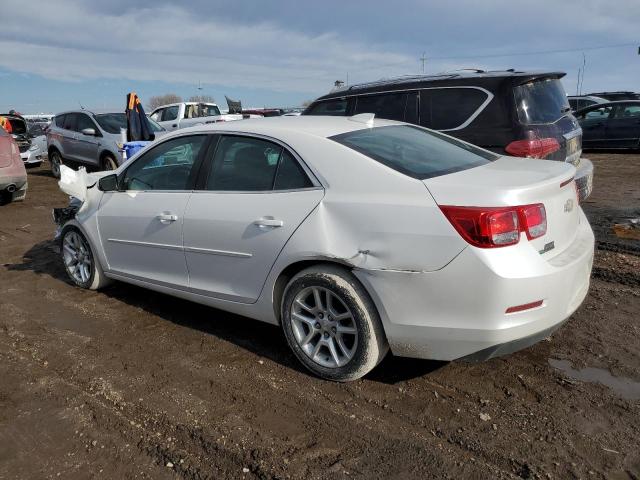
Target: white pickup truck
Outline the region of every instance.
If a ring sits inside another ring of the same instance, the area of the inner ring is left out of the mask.
[[[213,103],[191,102],[182,102],[165,105],[158,107],[151,112],[149,116],[167,130],[175,130],[192,126],[218,122],[240,120],[245,117],[241,114],[222,114],[217,105]]]

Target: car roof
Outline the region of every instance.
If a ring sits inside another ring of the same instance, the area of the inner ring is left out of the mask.
[[[83,113],[92,115],[109,114],[124,114],[124,111],[105,110],[95,109],[97,110],[81,109],[71,110],[60,112],[54,115],[56,117],[62,115],[73,113]]]
[[[489,83],[493,83],[497,80],[512,79],[519,85],[533,80],[545,78],[561,78],[565,76],[565,72],[555,71],[518,71],[511,69],[507,70],[486,71],[482,70],[465,70],[450,72],[446,72],[434,75],[413,75],[382,79],[375,81],[336,88],[327,94],[320,97],[315,101],[327,99],[397,89],[413,89],[424,88],[426,84],[437,86],[445,86],[449,84],[457,86],[475,85],[482,86]]]
[[[628,99],[630,100],[625,100],[609,101],[604,103],[600,103],[588,106],[578,110],[575,112],[576,114],[582,111],[596,109],[608,106],[612,106],[624,104],[631,104],[640,105],[640,100],[634,100]]]
[[[322,138],[326,138],[348,132],[370,128],[394,125],[407,125],[402,122],[374,118],[371,124],[361,121],[366,117],[317,116],[279,116],[271,117],[248,119],[202,125],[176,130],[166,137],[178,135],[185,132],[198,133],[230,132],[259,134],[270,136],[289,135],[293,133],[300,133]]]

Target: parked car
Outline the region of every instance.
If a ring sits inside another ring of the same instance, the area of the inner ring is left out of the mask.
[[[594,105],[576,112],[576,116],[583,130],[583,144],[585,148],[607,148],[640,149],[640,100],[625,100]]]
[[[267,117],[282,116],[285,112],[281,109],[274,109],[276,108],[271,109],[261,108],[263,109],[257,108],[259,109],[243,109],[242,112],[245,115],[250,115],[262,117]]]
[[[188,102],[182,102],[162,106],[155,109],[150,113],[149,117],[157,122],[167,130],[174,130],[197,125],[244,119],[242,114],[222,114],[218,106],[214,103]]]
[[[30,143],[29,147],[26,151],[19,153],[24,163],[27,168],[40,166],[42,162],[47,156],[47,146],[46,131],[48,127],[47,123],[42,123],[27,121],[27,132]]]
[[[495,152],[520,157],[542,158],[567,162],[577,167],[576,177],[582,200],[589,196],[592,189],[593,165],[588,159],[581,159],[581,131],[578,123],[571,113],[564,89],[560,80],[565,74],[561,72],[479,71],[457,72],[438,75],[403,77],[339,88],[313,102],[302,115],[331,115],[348,116],[361,113],[373,113],[378,117],[409,122],[443,132]]]
[[[103,170],[115,170],[123,161],[120,151],[122,146],[121,129],[127,128],[126,115],[122,112],[108,112],[102,113],[85,110],[78,110],[61,113],[56,115],[47,132],[47,149],[52,172],[56,178],[60,176],[60,166],[66,161],[71,161]],[[154,121],[150,121],[154,134],[158,137],[165,133],[165,129]]]
[[[19,149],[20,155],[27,155],[27,153],[31,147],[32,142],[28,132],[28,126],[26,120],[21,115],[12,113],[6,114],[0,112],[0,117],[4,117],[10,123],[10,130],[9,132],[15,141]]]
[[[18,144],[12,136],[2,128],[0,128],[0,204],[5,204],[14,201],[22,200],[25,198],[28,185],[25,167],[20,155]]]
[[[640,93],[633,92],[629,91],[614,91],[610,92],[601,92],[588,94],[591,96],[596,96],[605,99],[609,101],[632,100],[640,100]]]
[[[349,118],[321,117],[282,117],[202,126],[170,134],[112,173],[83,174],[65,168],[60,186],[83,205],[56,210],[63,263],[72,281],[81,288],[98,289],[114,278],[275,324],[281,324],[292,351],[307,368],[323,378],[344,381],[361,377],[381,361],[389,347],[395,355],[443,360],[484,359],[513,351],[547,337],[582,303],[588,289],[594,243],[592,230],[576,199],[575,167],[568,163],[501,156],[446,135],[404,123],[376,119],[368,113]]]
[[[587,95],[583,95],[581,96],[567,96],[572,112],[579,110],[595,104],[604,103],[610,101],[601,97]]]

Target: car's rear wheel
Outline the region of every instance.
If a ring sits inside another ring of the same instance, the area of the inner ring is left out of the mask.
[[[374,368],[389,350],[380,319],[375,306],[364,288],[350,272],[340,267],[329,265],[320,265],[300,271],[289,283],[285,291],[281,308],[281,317],[283,329],[289,345],[300,362],[315,374],[323,378],[336,381],[349,381],[362,377]]]
[[[62,158],[60,154],[57,150],[51,152],[49,158],[51,171],[55,178],[60,178],[60,168],[63,163]]]
[[[96,290],[105,286],[110,282],[103,272],[99,262],[96,259],[89,243],[85,237],[79,230],[74,227],[69,227],[64,230],[61,240],[61,254],[66,271],[72,281],[78,286],[82,288]]]
[[[102,170],[107,171],[117,170],[118,166],[117,162],[113,156],[109,155],[105,155],[103,158],[102,163]]]

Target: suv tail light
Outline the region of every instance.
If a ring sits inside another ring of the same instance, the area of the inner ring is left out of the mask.
[[[530,205],[511,207],[476,207],[440,206],[441,210],[459,234],[470,244],[480,248],[493,248],[513,245],[519,242],[521,232],[525,232],[529,240],[543,236],[547,231],[546,212],[543,204]]]
[[[560,149],[560,143],[554,138],[535,138],[537,139],[525,140],[519,140],[512,142],[505,147],[505,151],[510,154],[517,157],[525,157],[542,159]]]

